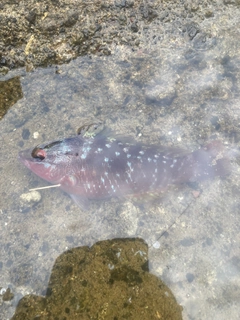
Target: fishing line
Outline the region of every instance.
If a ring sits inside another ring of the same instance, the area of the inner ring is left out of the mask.
[[[59,187],[62,185],[60,184],[56,184],[58,185],[53,185],[42,187],[34,188],[28,190],[30,191],[34,191],[39,190],[52,188]]]

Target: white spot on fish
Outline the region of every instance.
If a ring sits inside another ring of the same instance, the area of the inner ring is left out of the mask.
[[[148,158],[148,162],[151,162],[153,160],[150,158]]]
[[[104,145],[108,148],[110,148],[112,146],[109,144]]]
[[[111,142],[116,141],[116,139],[112,137],[108,137],[107,140]]]
[[[103,149],[102,148],[98,148],[98,152],[101,152]]]
[[[155,173],[157,173],[157,171],[159,170],[155,169]]]
[[[109,161],[109,159],[105,157],[104,161],[107,162]]]
[[[90,184],[87,184],[88,189],[90,189]]]
[[[161,161],[165,164],[166,164],[166,161]]]
[[[123,148],[123,150],[125,153],[128,152],[128,148]]]
[[[101,177],[101,180],[104,185],[104,183],[105,181],[103,177]]]
[[[142,159],[142,157],[141,156],[137,156],[138,159]]]
[[[132,156],[129,154],[127,154],[127,158],[130,158]]]
[[[173,162],[174,164],[177,163],[177,159],[174,159]]]
[[[89,151],[91,150],[91,147],[89,145],[85,144],[84,144],[82,149],[83,151],[82,156],[81,154],[81,159],[86,159],[87,156]]]
[[[179,172],[182,168],[183,164],[182,162],[178,168],[178,170]]]
[[[108,176],[108,172],[104,172],[105,175]]]
[[[130,169],[131,167],[131,162],[127,162],[127,164],[129,167]]]
[[[119,184],[118,184],[116,179],[114,179],[116,185],[119,189]]]
[[[159,158],[159,155],[154,155],[155,158]]]
[[[155,163],[158,161],[155,159],[152,161]]]
[[[128,171],[127,174],[131,181],[132,181],[131,175]]]
[[[139,151],[139,152],[142,156],[144,153],[144,151]]]
[[[116,176],[119,177],[120,177],[120,174],[117,173]]]
[[[116,156],[119,156],[121,154],[119,152],[115,152]]]

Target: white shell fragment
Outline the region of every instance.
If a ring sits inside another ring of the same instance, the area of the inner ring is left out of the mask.
[[[33,139],[38,139],[39,135],[39,132],[34,132],[33,135]]]
[[[153,243],[153,247],[156,249],[159,249],[160,248],[160,244],[159,241],[155,241],[157,242]]]

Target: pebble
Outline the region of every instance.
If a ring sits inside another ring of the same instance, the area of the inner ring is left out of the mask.
[[[25,193],[20,196],[20,200],[24,203],[26,204],[35,203],[39,202],[41,199],[41,194],[37,191],[30,191],[32,192]]]
[[[0,291],[0,295],[1,295],[5,294],[7,289],[3,288],[2,287]]]
[[[34,132],[33,135],[33,139],[38,139],[39,135],[39,132]]]
[[[157,240],[154,244],[153,242],[153,246],[155,249],[159,249],[160,248],[160,244]]]

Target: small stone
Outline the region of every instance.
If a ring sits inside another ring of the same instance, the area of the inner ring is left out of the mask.
[[[0,289],[0,295],[1,295],[5,294],[7,289],[2,287]]]
[[[41,199],[41,194],[37,191],[30,191],[32,192],[25,193],[20,196],[20,200],[24,203],[26,204],[35,203],[39,202]]]
[[[153,246],[155,249],[159,249],[160,248],[160,244],[157,240],[153,245]]]
[[[33,135],[33,139],[38,139],[39,135],[39,132],[34,132]]]
[[[132,31],[134,32],[138,32],[138,27],[136,23],[132,23],[131,28]]]
[[[9,301],[13,299],[14,298],[14,294],[11,292],[10,288],[7,288],[6,292],[3,294],[2,299],[4,301]]]

